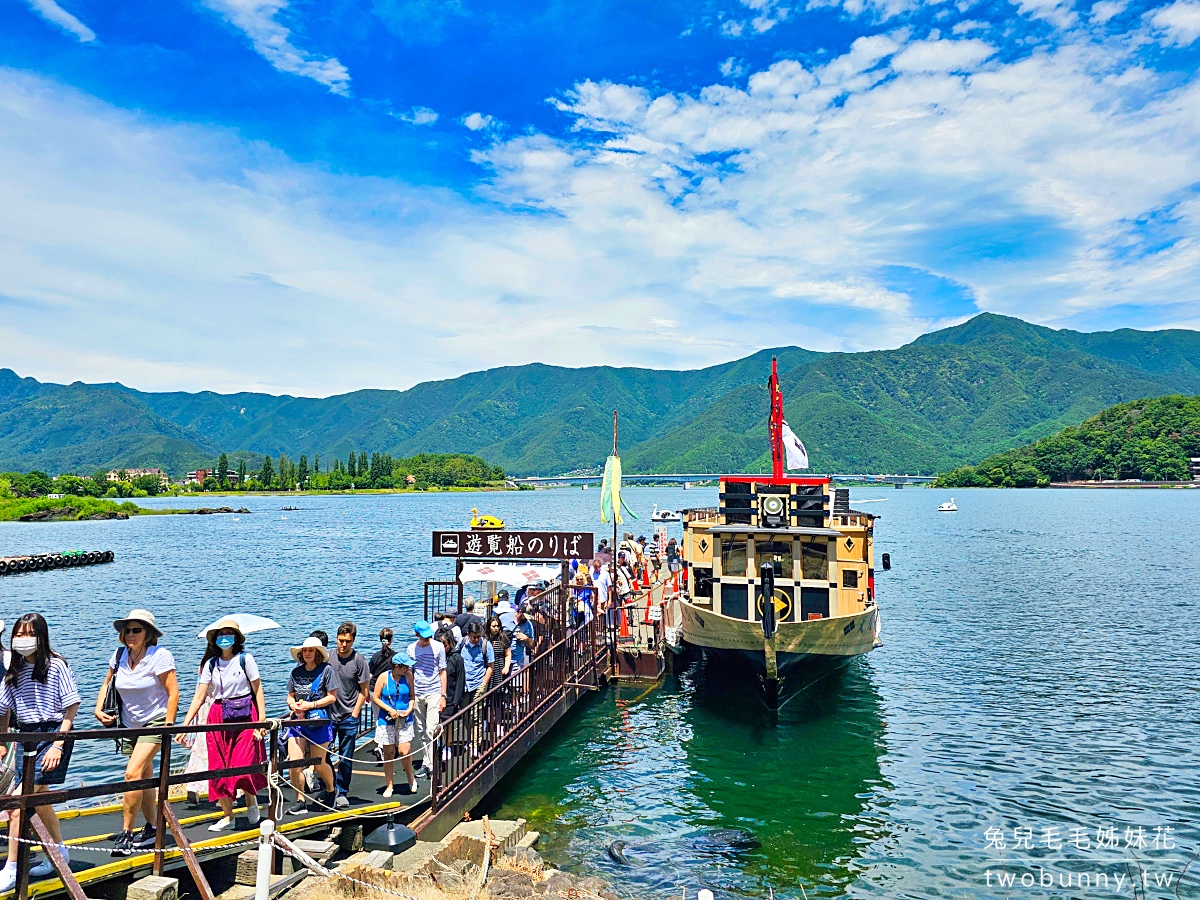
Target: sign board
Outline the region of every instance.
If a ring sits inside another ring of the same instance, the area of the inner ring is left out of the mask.
[[[436,557],[453,557],[468,560],[486,559],[493,560],[513,559],[518,560],[551,560],[568,561],[572,559],[590,560],[594,554],[594,535],[586,532],[478,531],[433,531],[432,554]]]
[[[653,605],[648,608],[647,617],[651,622],[661,621],[663,616],[662,607],[658,605]]]

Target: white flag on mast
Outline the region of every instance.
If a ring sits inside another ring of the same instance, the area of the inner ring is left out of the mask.
[[[787,469],[807,469],[809,465],[808,454],[803,444],[790,428],[785,419],[782,424],[782,439],[785,450],[786,464]]]

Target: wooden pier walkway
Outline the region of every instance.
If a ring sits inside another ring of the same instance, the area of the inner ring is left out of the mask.
[[[349,809],[319,810],[296,816],[280,814],[292,797],[290,785],[282,784],[291,768],[310,764],[311,760],[285,761],[279,739],[280,719],[252,726],[267,729],[268,762],[249,768],[171,775],[169,737],[182,733],[245,729],[249,723],[140,729],[165,736],[156,776],[139,782],[117,782],[0,797],[0,809],[32,806],[34,798],[57,805],[134,790],[157,787],[159,798],[170,796],[172,787],[214,776],[262,772],[276,783],[258,797],[264,817],[274,820],[274,831],[290,839],[325,834],[334,826],[381,823],[389,817],[414,829],[422,840],[438,840],[451,830],[578,701],[618,677],[655,679],[663,672],[663,628],[670,622],[671,585],[662,581],[637,593],[626,609],[576,625],[572,592],[557,584],[538,598],[558,612],[538,653],[525,669],[502,680],[443,724],[434,744],[431,778],[417,781],[417,794],[381,798],[382,772],[371,753],[372,740],[365,740],[356,753]],[[158,803],[159,848],[112,858],[112,842],[122,825],[119,805],[60,812],[63,839],[71,855],[68,870],[36,816],[23,816],[18,870],[27,874],[30,851],[43,850],[59,872],[31,882],[26,874],[1,900],[68,894],[75,900],[86,900],[85,888],[99,889],[106,881],[188,867],[203,900],[214,900],[203,873],[203,863],[243,852],[260,844],[260,828],[249,824],[244,807],[238,808],[233,827],[221,833],[207,831],[221,813],[210,802],[179,799]],[[108,740],[133,733],[127,729],[84,729],[72,733],[73,740]],[[0,734],[0,742],[41,741],[45,734]],[[26,751],[23,786],[33,782],[34,753]],[[461,589],[456,598],[446,590],[438,608],[461,608]],[[398,783],[404,782],[400,764],[396,765]]]

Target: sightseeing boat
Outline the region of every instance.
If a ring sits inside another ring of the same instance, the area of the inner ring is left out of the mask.
[[[682,554],[687,565],[686,592],[680,592],[678,609],[682,640],[720,662],[728,663],[760,683],[768,706],[879,645],[879,614],[875,593],[874,518],[871,514],[850,509],[847,489],[832,489],[828,476],[798,477],[785,474],[785,437],[795,440],[783,419],[783,402],[774,361],[770,382],[771,406],[769,423],[773,468],[772,475],[728,475],[720,478],[718,507],[684,511]]]

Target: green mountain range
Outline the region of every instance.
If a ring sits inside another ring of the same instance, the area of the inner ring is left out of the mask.
[[[766,384],[772,355],[778,356],[787,419],[806,444],[816,472],[940,472],[1036,440],[1123,401],[1174,393],[1200,393],[1200,331],[1122,331],[1089,333],[1049,329],[995,314],[982,314],[961,325],[924,335],[900,349],[856,353],[820,353],[799,348],[766,349],[742,360],[692,371],[599,367],[572,369],[536,364],[477,372],[400,391],[366,390],[320,399],[248,393],[148,393],[113,384],[45,384],[0,368],[0,470],[88,471],[113,466],[160,466],[175,474],[212,462],[219,452],[335,456],[366,450],[408,456],[421,452],[469,452],[513,474],[551,474],[600,466],[611,447],[611,411],[620,410],[622,456],[627,472],[714,472],[768,469]]]

